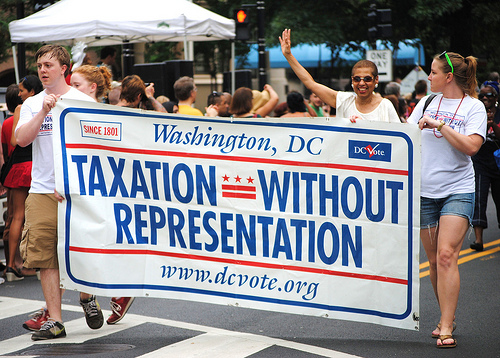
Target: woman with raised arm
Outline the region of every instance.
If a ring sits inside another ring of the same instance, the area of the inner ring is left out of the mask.
[[[305,86],[332,107],[336,108],[336,116],[342,118],[349,118],[352,123],[362,119],[371,121],[394,122],[399,123],[401,122],[391,102],[377,94],[373,92],[378,85],[379,78],[377,66],[372,62],[368,60],[362,60],[356,63],[352,69],[352,85],[354,92],[344,92],[334,90],[326,86],[316,82],[313,78],[291,53],[290,29],[285,29],[279,39],[283,55],[286,58],[292,69]]]
[[[458,257],[473,214],[475,190],[475,178],[471,157],[479,150],[486,136],[487,115],[484,105],[477,98],[476,90],[477,86],[476,75],[477,61],[471,56],[465,58],[458,54],[444,52],[433,60],[429,77],[432,92],[440,94],[427,101],[428,96],[419,101],[408,120],[409,123],[418,124],[422,131],[421,192],[420,236],[430,264],[430,278],[441,312],[440,322],[432,333],[432,337],[437,338],[437,348],[453,348],[458,344],[452,334],[457,325],[454,323],[460,287],[460,280],[458,266]]]

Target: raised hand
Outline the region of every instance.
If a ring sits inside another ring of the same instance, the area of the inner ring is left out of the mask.
[[[284,56],[291,54],[291,45],[290,34],[291,30],[289,29],[285,29],[282,33],[282,35],[279,39],[281,46],[282,52]]]
[[[50,112],[51,109],[55,107],[57,101],[60,96],[61,95],[48,94],[50,95],[46,95],[43,101],[43,109],[46,113]]]
[[[151,98],[152,97],[154,98],[155,89],[154,88],[154,83],[150,83],[145,89],[145,93],[147,98]]]

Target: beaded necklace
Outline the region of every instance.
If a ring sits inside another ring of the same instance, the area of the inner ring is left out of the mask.
[[[451,123],[452,123],[456,115],[456,114],[462,103],[464,98],[465,98],[465,94],[464,94],[453,116],[450,122]],[[438,105],[438,106],[435,117],[436,119],[437,120],[440,107],[442,100],[444,96],[442,96]],[[436,134],[436,128],[434,128],[433,131],[435,137],[438,138],[442,138],[443,136],[444,135],[438,136]]]

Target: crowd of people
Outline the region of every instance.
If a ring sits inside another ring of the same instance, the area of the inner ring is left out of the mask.
[[[102,53],[102,63],[97,66],[86,64],[70,70],[70,56],[62,46],[45,45],[34,54],[39,76],[26,76],[17,84],[9,86],[5,97],[12,116],[5,121],[2,128],[3,165],[0,180],[8,198],[8,212],[4,234],[6,265],[4,275],[8,281],[22,280],[24,276],[39,274],[46,305],[23,325],[33,331],[32,340],[38,340],[62,337],[66,335],[61,313],[62,292],[59,287],[59,272],[57,256],[57,203],[65,199],[55,191],[51,135],[40,131],[41,125],[51,118],[51,111],[59,97],[107,103],[119,106],[198,116],[246,118],[281,117],[313,118],[322,116],[347,118],[354,123],[362,120],[417,125],[422,131],[422,162],[420,235],[430,266],[430,278],[441,312],[440,320],[432,334],[439,348],[453,348],[457,343],[452,333],[456,328],[455,316],[460,286],[457,259],[469,227],[474,227],[475,241],[469,246],[476,251],[483,251],[483,230],[487,228],[486,209],[490,188],[497,211],[497,220],[500,225],[500,171],[494,153],[500,146],[500,114],[498,110],[499,84],[498,73],[479,86],[476,80],[477,59],[449,52],[434,57],[429,78],[432,95],[428,94],[427,81],[417,81],[414,93],[404,98],[397,82],[386,83],[383,96],[376,92],[379,82],[378,68],[372,61],[362,60],[354,65],[351,72],[351,90],[339,91],[317,82],[292,54],[291,31],[285,29],[279,38],[283,54],[291,68],[310,93],[307,100],[301,92],[291,91],[283,102],[269,83],[260,91],[241,86],[233,94],[214,91],[208,97],[204,113],[195,107],[198,91],[193,78],[185,76],[178,79],[174,85],[175,100],[163,96],[155,97],[154,83],[147,84],[137,75],[126,76],[121,82],[113,81],[117,73],[113,67],[115,52]],[[89,327],[96,330],[103,325],[102,312],[95,296],[81,292],[80,299]],[[114,324],[123,318],[133,301],[133,297],[113,297],[110,302],[112,313],[106,323]]]

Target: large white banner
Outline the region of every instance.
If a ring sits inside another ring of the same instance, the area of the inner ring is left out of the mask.
[[[419,303],[419,235],[420,135],[418,127],[405,124],[359,122],[355,124],[343,119],[230,119],[173,115],[70,100],[59,100],[54,112],[54,145],[57,190],[67,199],[59,206],[59,258],[62,287],[108,296],[142,296],[171,298],[374,323],[409,329],[418,329]]]

